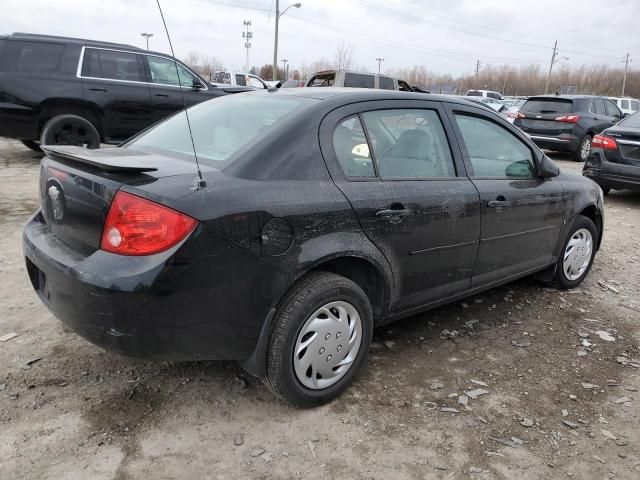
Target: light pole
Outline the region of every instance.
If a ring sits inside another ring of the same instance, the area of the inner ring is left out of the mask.
[[[246,51],[245,72],[248,73],[250,69],[249,64],[249,50],[251,46],[251,40],[254,34],[248,30],[251,25],[251,21],[245,19],[244,24],[246,31],[243,31],[243,38],[245,38],[245,44],[244,44]]]
[[[381,63],[385,60],[382,58],[376,58],[376,60],[378,63],[378,73],[381,73]]]
[[[625,62],[625,66],[623,79],[621,96],[624,97],[625,93],[626,81],[628,70],[628,65],[631,60],[630,57],[630,53],[626,53],[625,60],[622,60]]]
[[[558,57],[558,54],[557,41],[556,39],[554,46],[549,69],[548,76],[545,86],[545,90],[544,93],[547,94],[553,67],[555,64],[562,60],[569,60],[569,58],[567,57]]]
[[[153,33],[141,33],[141,37],[142,35],[146,40],[146,49],[149,50],[149,38],[152,37],[153,37]]]
[[[285,76],[284,80],[286,81],[287,79],[287,73],[286,75],[287,68],[287,64],[288,60],[286,59],[281,59],[281,60],[283,64],[283,73]]]
[[[279,0],[276,0],[275,23],[275,32],[274,45],[273,62],[272,69],[273,71],[272,76],[272,80],[277,80],[277,58],[278,42],[279,24],[279,20],[282,15],[291,7],[300,8],[302,4],[298,2],[290,5],[281,12],[279,10]]]

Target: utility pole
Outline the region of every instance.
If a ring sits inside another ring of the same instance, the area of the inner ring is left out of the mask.
[[[376,60],[378,63],[378,73],[381,73],[381,64],[384,60],[384,58],[376,58]]]
[[[630,59],[630,53],[627,53],[625,57],[625,66],[623,79],[621,95],[623,98],[625,94],[626,80],[627,75],[628,71],[628,65],[631,60]]]
[[[479,58],[476,63],[476,68],[475,72],[476,78],[479,74],[480,66],[481,64]]]
[[[149,50],[149,38],[152,37],[153,37],[153,33],[141,33],[141,37],[142,35],[146,40],[146,49]]]
[[[287,78],[286,79],[287,64],[288,60],[286,59],[281,59],[281,60],[283,64],[283,74],[285,75],[285,79],[284,79],[286,82]]]
[[[248,29],[251,25],[251,20],[244,20],[244,24],[245,30],[242,35],[245,40],[244,46],[246,50],[245,73],[249,73],[250,68],[249,59],[249,50],[251,46],[251,40],[254,34]]]
[[[279,10],[279,0],[275,0],[275,32],[274,51],[273,55],[272,76],[273,81],[277,80],[277,61],[278,39],[278,33],[280,13]]]

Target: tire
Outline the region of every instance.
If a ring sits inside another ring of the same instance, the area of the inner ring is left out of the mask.
[[[34,151],[38,152],[42,152],[42,151],[38,142],[30,140],[21,140],[21,143],[28,148]]]
[[[93,124],[85,118],[76,115],[68,114],[63,114],[51,118],[45,125],[42,131],[41,138],[41,145],[72,145],[81,146],[92,149],[100,148],[100,137],[99,133]]]
[[[582,216],[578,216],[572,225],[566,238],[557,264],[553,283],[557,288],[566,289],[574,288],[582,282],[589,272],[594,260],[598,233],[594,224],[589,218]],[[585,252],[575,248],[586,248],[586,244],[581,244],[579,239],[580,235],[589,236],[584,233],[587,232],[590,236],[590,245],[589,258],[584,257]],[[573,272],[576,276],[571,276],[566,270],[565,257],[569,260],[575,257]],[[576,240],[575,244],[570,251],[570,241]],[[579,269],[574,265],[581,265]],[[572,255],[578,255],[573,257],[569,258]]]
[[[583,162],[587,160],[590,154],[591,150],[591,143],[593,138],[590,134],[586,134],[583,138],[573,156],[575,161]]]
[[[346,278],[327,272],[315,272],[304,277],[286,294],[278,308],[271,327],[267,355],[266,375],[261,379],[266,387],[279,398],[299,407],[310,407],[324,404],[338,397],[350,384],[364,363],[371,342],[373,327],[372,312],[369,300],[364,292],[357,284]],[[321,312],[325,306],[331,317]],[[339,312],[340,321],[331,312]],[[312,360],[308,369],[305,363]],[[360,326],[358,334],[358,315]],[[340,364],[349,360],[344,366]],[[298,355],[293,355],[297,349]]]

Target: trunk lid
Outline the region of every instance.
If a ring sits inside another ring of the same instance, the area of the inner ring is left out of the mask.
[[[187,195],[196,180],[193,164],[189,162],[133,150],[129,148],[109,148],[94,150],[68,146],[45,146],[46,157],[41,161],[39,190],[41,208],[47,224],[54,235],[80,253],[87,255],[92,253],[99,248],[104,222],[115,193],[124,185],[134,186],[152,183],[169,176],[186,176],[179,194]],[[202,170],[213,170],[210,166]]]
[[[556,121],[557,117],[565,116],[570,114],[575,110],[573,101],[569,99],[550,97],[535,97],[526,101],[520,109],[519,117],[514,123],[528,133],[534,135],[557,136],[562,134],[571,132],[573,124],[564,122]]]

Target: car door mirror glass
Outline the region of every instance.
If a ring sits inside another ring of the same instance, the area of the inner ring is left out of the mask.
[[[529,160],[524,159],[519,161],[514,162],[508,165],[505,170],[505,175],[508,177],[530,177],[535,176],[535,172],[533,166]]]

